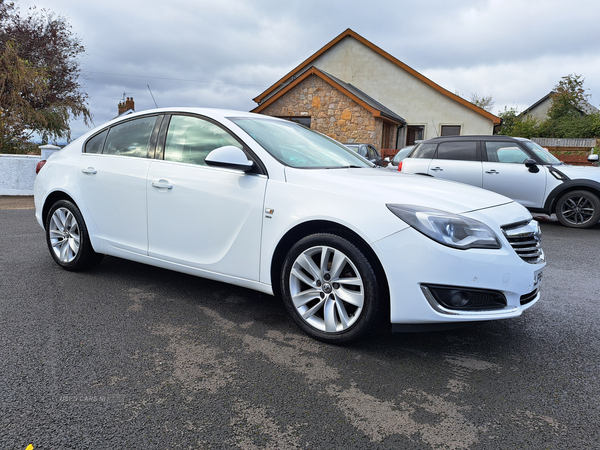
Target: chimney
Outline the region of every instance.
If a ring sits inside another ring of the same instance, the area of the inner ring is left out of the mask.
[[[118,107],[118,115],[120,115],[129,110],[135,111],[134,110],[134,101],[132,97],[127,97],[126,101],[119,102]]]

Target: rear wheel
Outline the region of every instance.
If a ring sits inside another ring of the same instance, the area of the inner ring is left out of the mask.
[[[281,289],[285,305],[294,320],[301,329],[313,338],[330,343],[340,344],[349,342],[369,331],[376,322],[380,308],[379,295],[379,285],[376,274],[370,262],[361,250],[348,240],[336,235],[323,233],[308,236],[296,243],[289,251],[284,262],[281,274]]]
[[[564,225],[568,227],[583,228],[587,228],[596,224],[600,219],[600,199],[594,194],[588,191],[582,190],[575,190],[564,195],[558,200],[556,208],[556,214],[559,221]]]
[[[80,211],[73,203],[67,200],[60,200],[55,203],[50,210],[46,220],[46,241],[51,254],[56,263],[67,270],[76,271],[87,269],[97,264],[104,256],[93,251],[86,226]]]

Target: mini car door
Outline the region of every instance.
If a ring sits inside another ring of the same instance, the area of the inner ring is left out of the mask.
[[[527,167],[524,162],[532,157],[514,142],[506,141],[485,141],[484,145],[488,161],[483,162],[483,188],[502,194],[516,201],[529,208],[543,208],[548,173],[544,166],[538,165],[531,167]]]
[[[91,138],[86,144],[78,164],[77,175],[83,198],[100,236],[111,246],[129,251],[146,254],[147,249],[146,202],[146,177],[151,161],[147,156],[152,139],[156,137],[155,125],[158,115],[125,121],[113,126]]]
[[[467,184],[479,187],[482,187],[482,164],[480,155],[476,141],[453,141],[449,142],[442,142],[438,145],[435,159],[431,160],[428,169],[428,174],[435,177]]]
[[[204,159],[212,150],[226,146],[244,148],[242,144],[227,131],[216,124],[197,116],[175,115],[170,118],[164,146],[164,159],[152,161],[147,178],[148,212],[148,250],[149,256],[222,274],[258,281],[263,206],[267,177],[259,174],[248,174],[238,170],[207,166]]]

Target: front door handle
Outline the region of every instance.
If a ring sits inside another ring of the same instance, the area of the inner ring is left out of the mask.
[[[87,168],[81,169],[82,172],[86,174],[95,174],[98,172],[93,167],[89,167]]]
[[[429,170],[434,171],[443,171],[443,169],[438,166],[438,167],[432,168]]]
[[[174,185],[168,184],[169,183],[165,180],[157,180],[159,181],[154,181],[151,183],[153,187],[161,189],[172,189]]]
[[[489,171],[487,171],[484,173],[491,174],[497,174],[501,173],[493,169]]]

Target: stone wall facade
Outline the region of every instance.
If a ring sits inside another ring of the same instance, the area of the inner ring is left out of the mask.
[[[311,128],[324,134],[342,143],[368,143],[373,145],[378,149],[382,148],[383,123],[381,119],[373,117],[372,113],[322,79],[315,75],[311,75],[272,104],[265,108],[261,113],[267,115],[281,117],[311,117]],[[396,133],[397,126],[390,125],[389,134]]]

